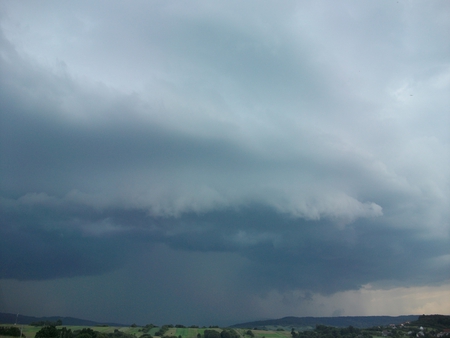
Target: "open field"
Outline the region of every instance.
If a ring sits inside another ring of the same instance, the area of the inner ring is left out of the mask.
[[[57,328],[65,327],[73,331],[81,330],[84,328],[89,328],[102,333],[112,333],[116,330],[133,335],[137,338],[144,334],[141,330],[141,327],[127,327],[105,326],[78,326],[62,325]],[[197,338],[197,334],[203,335],[205,330],[216,330],[220,332],[222,329],[210,328],[171,328],[164,334],[167,336],[173,336],[185,338]],[[253,330],[254,338],[290,338],[291,336],[289,331],[277,331]],[[17,326],[22,329],[23,334],[28,338],[34,338],[36,333],[42,328],[28,325]],[[149,330],[147,333],[153,337],[160,328],[156,327]],[[247,329],[233,329],[243,338]],[[13,326],[10,324],[0,324],[3,326]],[[0,336],[0,338],[5,338],[7,337]]]
[[[205,330],[217,330],[219,333],[223,329],[213,328],[170,328],[165,335],[170,336],[176,336],[176,337],[180,336],[183,338],[196,338],[198,334],[203,335]],[[254,338],[291,338],[290,331],[281,331],[259,330],[252,330],[253,334],[254,334]],[[245,329],[233,328],[242,338],[249,338],[249,336],[245,336],[245,332],[249,329]]]
[[[198,333],[199,334],[203,335],[205,329],[203,328],[171,328],[167,331],[166,335],[171,336],[175,336],[177,337],[181,335],[184,338],[196,338]]]
[[[148,338],[152,337],[163,338],[156,336],[157,332],[169,338],[205,338],[205,334],[205,330],[215,330],[206,334],[208,338],[232,337],[237,338],[327,338],[331,337],[338,338],[383,338],[382,335],[392,335],[399,338],[407,338],[414,337],[420,333],[425,338],[441,337],[450,327],[450,316],[444,315],[421,315],[418,320],[395,324],[368,326],[364,328],[357,328],[351,325],[343,327],[318,324],[314,327],[307,325],[292,325],[283,318],[277,322],[272,320],[271,323],[263,322],[255,322],[240,324],[240,328],[233,328],[234,332],[230,335],[229,331],[216,327],[182,327],[182,325],[165,325],[161,327],[154,327],[151,323],[143,327],[134,325],[130,326],[115,326],[118,324],[106,325],[99,324],[93,325],[61,325],[54,328],[46,328],[45,332],[50,337],[59,336],[63,338]],[[2,329],[0,333],[19,336],[19,329],[28,338],[35,338],[36,333],[43,327],[27,325],[0,324],[0,327],[12,327],[12,329]],[[343,317],[343,320],[353,320],[359,317]],[[373,321],[374,317],[363,317],[363,319]],[[12,315],[8,320],[14,320],[16,316]],[[0,335],[0,338],[12,338],[7,336]],[[78,324],[91,324],[85,321]],[[91,329],[84,332],[79,332],[83,329]],[[301,320],[311,320],[311,318],[305,318]],[[272,324],[266,326],[257,324]],[[306,324],[297,322],[292,324]],[[72,334],[66,331],[70,330]]]
[[[256,330],[252,330],[252,331],[255,336],[255,338],[263,338],[261,337],[270,338],[290,338],[291,336],[290,331],[276,331]],[[247,330],[242,330],[241,328],[242,333],[243,333]]]
[[[80,330],[84,328],[90,328],[96,331],[104,333],[113,333],[116,329],[122,332],[135,335],[137,338],[144,333],[139,332],[140,327],[124,327],[102,326],[70,326],[62,325],[57,328],[67,327],[65,328],[75,331]],[[22,333],[28,338],[34,338],[36,333],[43,327],[39,327],[27,325],[17,325],[17,327],[22,328]],[[2,326],[12,326],[14,325],[8,324],[0,324]],[[5,338],[4,336],[0,336],[0,338]]]

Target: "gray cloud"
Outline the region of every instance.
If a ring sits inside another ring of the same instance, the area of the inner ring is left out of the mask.
[[[0,279],[31,282],[63,289],[81,277],[97,285],[114,275],[118,283],[109,282],[108,290],[122,289],[132,300],[140,296],[139,287],[156,298],[156,289],[171,299],[158,315],[161,322],[172,313],[180,320],[234,320],[250,312],[262,315],[255,298],[266,299],[271,292],[303,292],[302,304],[313,301],[312,293],[330,295],[339,291],[356,290],[367,284],[388,288],[446,284],[449,280],[449,173],[448,94],[450,74],[447,39],[449,6],[441,1],[427,7],[402,1],[385,4],[328,3],[270,5],[214,4],[140,3],[125,6],[119,2],[50,4],[39,5],[7,2],[1,6],[0,67],[0,93],[1,249]],[[189,317],[171,309],[181,296],[184,305],[194,300],[194,294],[202,301]],[[179,270],[182,281],[166,268],[173,266]],[[115,318],[130,318],[118,310],[110,315]],[[216,265],[224,266],[217,278],[212,275]],[[231,315],[237,301],[242,311]],[[146,318],[142,300],[139,318]],[[221,303],[217,317],[209,314]],[[119,304],[130,304],[124,298],[116,297]],[[135,282],[126,278],[128,274],[137,276]],[[70,309],[59,310],[73,315]]]

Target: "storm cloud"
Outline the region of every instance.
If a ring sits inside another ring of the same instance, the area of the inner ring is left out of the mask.
[[[358,307],[320,305],[325,297],[368,289],[383,292],[397,288],[449,287],[450,283],[449,147],[450,67],[450,7],[444,0],[425,4],[417,2],[223,2],[60,2],[37,3],[5,1],[0,7],[0,140],[1,158],[0,286],[5,290],[17,288],[20,307],[12,301],[7,290],[0,295],[0,311],[35,311],[27,314],[88,316],[97,320],[141,322],[227,323],[287,314],[278,305],[283,304],[295,315],[330,315],[334,313],[360,314]],[[38,307],[42,293],[56,289],[47,307]],[[413,309],[407,301],[395,314]],[[87,313],[82,306],[92,303],[96,306]],[[365,314],[379,314],[376,309],[367,309]]]

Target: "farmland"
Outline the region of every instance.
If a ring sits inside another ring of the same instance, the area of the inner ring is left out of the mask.
[[[161,328],[157,327],[154,327],[144,333],[141,327],[134,327],[130,326],[126,327],[106,326],[70,326],[62,325],[68,330],[75,332],[85,329],[90,329],[103,334],[113,334],[118,332],[138,338],[145,335],[147,337],[149,335],[153,337],[158,337],[154,334]],[[222,331],[222,329],[216,328],[185,328],[171,327],[165,332],[164,336],[170,337],[197,338],[199,335],[203,337],[204,331],[208,329],[213,330]],[[277,331],[253,330],[254,338],[291,338],[290,332],[286,331]],[[34,338],[36,334],[42,327],[27,325],[17,326],[27,338]],[[241,338],[251,338],[245,334],[247,330],[243,329],[234,329]],[[10,326],[12,325],[1,324],[1,326]],[[0,336],[0,338],[6,338],[6,336]]]
[[[56,325],[22,325],[0,324],[0,338],[19,337],[21,332],[24,338],[379,338],[383,337],[402,338],[424,338],[441,337],[450,338],[450,316],[440,315],[422,315],[415,321],[398,324],[381,325],[363,328],[357,328],[352,326],[344,327],[329,326],[318,324],[313,328],[305,328],[301,329],[287,326],[279,326],[273,329],[261,327],[220,328],[216,326],[205,327],[176,325],[164,325],[160,327],[150,324],[143,326],[138,326],[134,324],[130,326],[97,325],[91,326],[60,325],[61,321]]]

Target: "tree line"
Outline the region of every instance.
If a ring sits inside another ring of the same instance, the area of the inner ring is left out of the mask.
[[[366,330],[364,330],[350,326],[346,328],[342,328],[334,327],[323,325],[316,325],[315,330],[311,331],[302,331],[296,332],[292,328],[291,333],[292,338],[373,338],[372,334]]]
[[[115,329],[113,333],[104,333],[96,331],[90,328],[84,328],[80,330],[73,331],[64,327],[59,329],[52,325],[42,327],[36,334],[34,338],[134,338],[136,336],[122,332],[117,329]]]
[[[4,326],[0,326],[0,336],[4,336],[19,337],[21,336],[21,330],[16,326],[8,326],[10,327]],[[25,337],[24,333],[23,335],[22,333],[22,337]]]
[[[28,325],[33,326],[60,326],[62,325],[62,321],[63,320],[59,319],[58,320],[54,322],[48,321],[40,321],[32,322]]]

